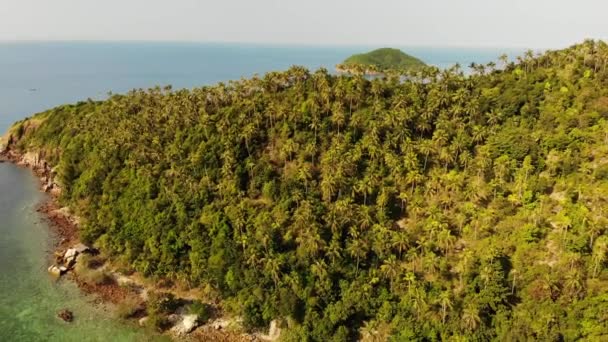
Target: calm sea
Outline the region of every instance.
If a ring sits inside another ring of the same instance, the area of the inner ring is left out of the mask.
[[[306,47],[217,44],[139,43],[0,43],[0,132],[4,132],[15,121],[54,106],[89,98],[103,99],[108,91],[123,92],[133,89],[172,84],[176,88],[190,88],[287,68],[292,65],[301,65],[313,69],[324,67],[330,70],[338,63],[351,54],[367,50],[372,47]],[[53,282],[46,272],[53,236],[35,209],[43,195],[38,192],[36,181],[29,171],[7,164],[0,164],[0,341],[107,341],[110,335],[113,341],[147,341],[155,337],[115,321],[110,314],[91,304],[91,298],[83,296],[74,285],[67,281]],[[473,62],[482,63],[494,60],[502,53],[519,54],[522,50],[488,49],[429,48],[402,47],[403,50],[431,64],[444,67],[459,63],[464,66]],[[56,311],[66,307],[76,313],[76,321],[68,326],[55,317]]]

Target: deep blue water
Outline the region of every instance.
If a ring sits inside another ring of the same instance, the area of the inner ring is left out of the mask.
[[[70,103],[89,98],[103,99],[109,91],[124,92],[134,88],[147,88],[157,85],[172,85],[176,88],[190,88],[277,70],[283,70],[293,65],[301,65],[313,70],[323,66],[332,71],[336,65],[351,54],[366,51],[375,47],[365,46],[340,47],[282,46],[239,44],[186,43],[110,43],[64,42],[42,43],[29,42],[25,43],[0,43],[0,132],[4,132],[12,122],[59,104]],[[465,66],[472,62],[483,63],[494,60],[503,52],[513,56],[521,53],[524,49],[500,49],[400,47],[406,52],[436,66],[445,67],[458,63]]]

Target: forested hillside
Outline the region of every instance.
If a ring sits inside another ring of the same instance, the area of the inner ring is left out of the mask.
[[[13,149],[42,151],[57,170],[63,189],[61,201],[71,206],[83,220],[81,236],[149,277],[167,277],[183,283],[215,290],[228,308],[243,316],[248,328],[262,327],[275,318],[289,318],[292,326],[283,336],[287,340],[337,341],[366,338],[405,340],[607,340],[608,328],[608,45],[588,40],[582,44],[538,56],[528,53],[513,63],[503,59],[487,65],[474,65],[474,74],[466,77],[458,67],[443,71],[430,67],[404,77],[394,73],[371,80],[361,76],[334,76],[323,70],[311,72],[299,67],[254,78],[191,90],[151,89],[55,108],[15,126]]]

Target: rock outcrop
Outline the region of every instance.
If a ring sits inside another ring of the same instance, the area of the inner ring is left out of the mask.
[[[43,158],[42,158],[40,153],[36,152],[27,152],[22,155],[20,163],[21,165],[29,167],[35,169],[45,169],[47,165]]]
[[[64,266],[51,265],[48,269],[48,272],[55,277],[57,277],[57,278],[66,273],[68,269]]]
[[[0,137],[0,155],[3,155],[7,153],[8,151],[8,143],[11,139],[10,135],[7,134],[6,136]]]
[[[57,314],[57,316],[66,322],[72,322],[74,317],[72,312],[70,310],[66,309],[61,309]]]
[[[67,207],[62,207],[62,208],[50,211],[49,214],[50,216],[55,217],[61,218],[66,220],[70,223],[76,226],[80,226],[80,219],[76,216],[72,214],[71,210]],[[91,249],[87,247],[86,251],[90,251]]]
[[[69,248],[65,253],[63,257],[63,260],[64,262],[67,266],[69,268],[73,267],[75,265],[77,256],[78,256],[78,252],[73,248]]]
[[[271,321],[268,336],[270,340],[276,340],[280,337],[281,331],[280,325],[278,320],[274,319],[276,320]]]
[[[75,249],[78,254],[81,254],[91,252],[92,250],[91,248],[81,243],[78,243],[72,248]]]
[[[276,319],[271,321],[269,329],[268,334],[259,334],[257,335],[261,340],[266,341],[275,341],[279,339],[281,334],[281,324],[282,320]]]
[[[67,272],[74,267],[76,263],[79,256],[85,253],[89,253],[93,250],[91,248],[83,244],[80,243],[68,249],[63,254],[59,254],[57,259],[58,265],[52,265],[48,268],[48,272],[54,276],[59,277]]]
[[[138,320],[138,324],[142,327],[146,326],[149,320],[149,317],[147,316],[145,317],[143,317]]]
[[[3,158],[11,161],[18,165],[27,167],[33,170],[35,174],[39,176],[42,184],[41,189],[45,192],[51,193],[55,196],[59,196],[61,192],[61,187],[57,180],[57,173],[56,168],[51,168],[50,164],[45,159],[45,155],[39,151],[29,151],[22,153],[11,148],[14,143],[8,143],[0,146],[0,156]]]
[[[63,262],[69,269],[73,268],[76,263],[79,256],[83,254],[92,252],[91,248],[81,243],[79,243],[71,248],[67,249],[63,256]]]
[[[199,326],[198,315],[194,314],[188,314],[182,316],[180,321],[171,328],[171,332],[178,336],[183,336],[193,331],[197,327]]]

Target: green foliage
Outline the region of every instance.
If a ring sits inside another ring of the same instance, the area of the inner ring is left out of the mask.
[[[182,305],[182,302],[176,298],[172,293],[158,292],[152,292],[148,294],[148,299],[146,303],[146,311],[148,318],[148,325],[161,332],[169,328],[171,324],[168,318],[168,315],[174,313],[177,308]]]
[[[149,294],[147,304],[147,312],[150,314],[155,313],[164,314],[168,314],[172,313],[181,305],[181,301],[175,298],[175,297],[172,293],[158,292],[153,292]]]
[[[190,314],[196,314],[198,317],[198,323],[203,324],[211,318],[212,314],[212,307],[208,304],[198,301],[194,301],[187,306],[187,309]]]
[[[392,336],[396,340],[606,340],[605,299],[608,259],[608,177],[608,45],[590,40],[569,49],[521,56],[517,61],[475,65],[469,77],[457,67],[446,70],[427,68],[370,80],[361,75],[335,76],[322,69],[312,73],[299,67],[254,78],[191,90],[160,89],[136,90],[101,101],[59,107],[33,118],[41,124],[28,126],[17,146],[40,150],[57,169],[63,188],[61,200],[83,219],[81,235],[109,255],[121,257],[145,275],[178,279],[215,290],[251,329],[267,325],[273,318],[290,316],[294,325],[286,336],[294,340],[350,340],[360,336]],[[162,328],[163,317],[173,306],[160,297],[150,302],[148,312]]]
[[[25,132],[25,129],[23,124],[21,123],[19,124],[18,124],[15,130],[15,139],[21,139],[23,136]]]
[[[427,65],[419,59],[403,52],[398,49],[388,48],[380,48],[367,53],[353,55],[346,59],[342,64],[347,68],[357,65],[376,68],[378,71],[391,70],[419,70],[425,67]]]
[[[78,261],[75,266],[75,271],[81,280],[97,285],[109,285],[114,283],[114,278],[101,269],[97,269],[100,263],[100,260],[87,254],[84,254],[79,257]]]
[[[101,270],[95,270],[88,274],[87,279],[97,285],[110,285],[114,283],[114,279],[109,275],[103,271]]]
[[[125,300],[118,304],[116,310],[116,314],[119,318],[124,319],[128,319],[133,317],[140,312],[143,311],[143,306],[141,302],[137,297],[133,296],[128,296]]]
[[[148,313],[148,319],[146,323],[146,325],[155,329],[160,332],[162,332],[166,330],[171,327],[171,323],[166,315],[165,315],[161,313],[153,312],[152,313]]]

